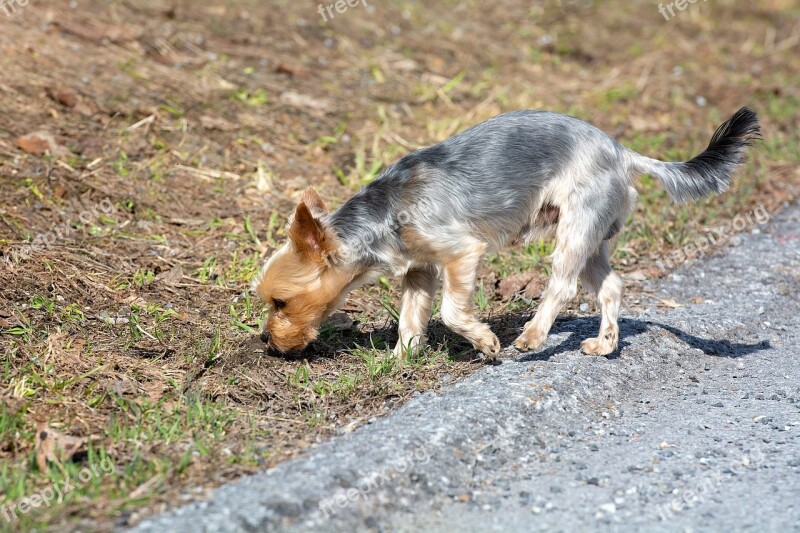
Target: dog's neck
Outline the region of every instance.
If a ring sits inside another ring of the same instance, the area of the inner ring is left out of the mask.
[[[361,276],[373,272],[382,273],[403,274],[408,268],[409,260],[400,236],[397,215],[400,203],[398,196],[398,180],[390,174],[384,174],[365,187],[325,219],[324,224],[335,232],[340,242],[340,249],[332,260],[337,263],[354,268]]]

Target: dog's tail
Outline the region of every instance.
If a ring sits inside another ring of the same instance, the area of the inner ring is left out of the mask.
[[[737,166],[743,163],[747,158],[746,149],[756,140],[760,138],[760,127],[756,113],[744,106],[717,129],[705,151],[687,162],[664,162],[649,158],[629,150],[631,169],[640,173],[648,173],[658,178],[674,201],[680,203],[692,199],[696,199],[726,191],[731,183],[731,175]]]

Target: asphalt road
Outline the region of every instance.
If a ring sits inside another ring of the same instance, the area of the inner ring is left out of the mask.
[[[196,503],[140,524],[135,531],[552,531],[596,530],[715,531],[719,530],[800,531],[800,209],[793,206],[754,233],[733,238],[721,252],[681,268],[668,278],[650,284],[652,307],[638,312],[622,311],[620,354],[610,359],[584,356],[578,351],[581,339],[596,335],[597,317],[560,320],[543,351],[521,356],[510,351],[500,366],[489,366],[442,392],[420,395],[393,413],[268,471],[219,488],[210,501]],[[683,305],[674,309],[658,303],[665,301]]]

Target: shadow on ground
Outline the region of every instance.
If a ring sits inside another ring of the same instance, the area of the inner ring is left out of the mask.
[[[759,351],[771,348],[769,341],[760,341],[752,344],[732,342],[726,339],[721,340],[698,337],[673,326],[668,325],[658,322],[623,318],[619,320],[620,332],[620,340],[618,350],[608,358],[613,359],[618,358],[622,350],[632,343],[628,340],[655,328],[659,328],[672,334],[680,341],[694,349],[699,349],[707,355],[722,357],[738,358]],[[580,350],[580,342],[588,337],[596,337],[600,322],[598,316],[589,318],[574,318],[558,321],[551,331],[551,335],[562,333],[571,333],[568,337],[559,344],[534,353],[524,354],[517,361],[549,360],[553,356],[566,352]]]
[[[570,334],[559,343],[536,352],[517,353],[511,345],[529,318],[526,314],[490,318],[488,322],[499,337],[507,358],[520,362],[545,361],[565,352],[579,351],[581,341],[597,335],[600,323],[599,317],[567,317],[557,320],[550,332],[550,337],[564,333]],[[608,358],[617,359],[624,348],[632,344],[629,340],[654,328],[658,328],[673,335],[680,341],[693,349],[698,349],[707,355],[736,358],[771,348],[769,341],[760,341],[752,344],[732,342],[726,339],[703,338],[686,332],[678,328],[658,322],[626,318],[621,318],[619,322],[620,328],[620,340],[618,350]],[[330,354],[345,349],[356,349],[360,347],[391,349],[397,341],[396,323],[388,322],[380,327],[367,331],[352,330],[327,332],[304,353],[284,356],[288,359],[330,359]],[[440,321],[432,321],[429,330],[429,344],[447,352],[455,360],[481,360],[480,355],[464,339],[450,331]],[[255,335],[249,346],[258,348],[260,342]]]

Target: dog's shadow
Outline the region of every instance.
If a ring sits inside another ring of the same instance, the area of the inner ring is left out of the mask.
[[[739,358],[749,354],[771,348],[769,341],[760,341],[752,344],[732,342],[726,339],[721,340],[702,338],[684,331],[676,327],[658,322],[626,318],[619,318],[620,337],[618,349],[607,358],[614,359],[619,357],[621,350],[631,345],[633,338],[655,328],[666,331],[691,348],[701,350],[704,354],[719,357]],[[567,352],[580,351],[581,342],[585,339],[597,336],[600,324],[600,317],[572,317],[558,320],[551,330],[544,348],[534,352],[518,354],[514,359],[521,362],[539,360],[548,360],[557,355]],[[516,336],[512,335],[507,338],[501,338],[502,346],[510,346]],[[566,333],[568,337],[554,344],[554,340]],[[516,330],[516,334],[521,331],[522,323]]]
[[[581,340],[597,336],[600,324],[600,317],[565,317],[557,320],[550,332],[545,346],[537,351],[525,353],[518,352],[512,344],[529,318],[529,314],[512,314],[493,317],[487,321],[497,335],[503,347],[501,358],[520,362],[546,361],[562,353],[580,351]],[[607,358],[612,359],[618,358],[622,350],[631,344],[632,339],[654,328],[658,328],[673,335],[681,342],[708,355],[720,357],[738,358],[756,352],[771,348],[769,341],[761,341],[751,344],[704,338],[688,333],[676,327],[657,322],[622,317],[619,321],[620,338],[617,350]],[[393,348],[397,340],[397,323],[388,321],[382,325],[367,331],[356,329],[344,332],[338,331],[326,331],[312,349],[313,357],[329,357],[337,351],[368,347],[384,350]],[[429,345],[445,351],[455,360],[480,361],[481,357],[466,340],[451,331],[438,320],[433,320],[429,326],[428,337]],[[559,341],[564,333],[568,336]]]

